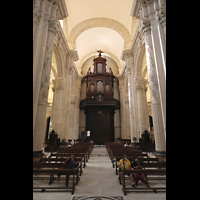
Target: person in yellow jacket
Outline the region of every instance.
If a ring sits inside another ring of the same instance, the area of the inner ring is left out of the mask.
[[[131,169],[131,164],[129,160],[128,161],[127,156],[128,155],[124,154],[122,159],[119,161],[118,166],[120,170],[120,175],[122,183],[123,184],[124,182],[123,169],[125,166],[125,170],[127,169]],[[130,177],[132,185],[132,187],[135,187],[135,183],[134,181],[133,174],[132,173],[128,174],[124,174],[127,175]]]

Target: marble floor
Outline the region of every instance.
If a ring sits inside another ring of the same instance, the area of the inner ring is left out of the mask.
[[[115,173],[115,168],[113,168],[109,157],[108,156],[105,146],[95,146],[85,168],[83,168],[83,172],[79,182],[73,195],[71,195],[71,192],[64,192],[60,191],[56,192],[49,191],[41,192],[33,192],[33,200],[73,200],[78,199],[83,200],[81,199],[87,200],[85,199],[91,200],[96,199],[101,196],[105,197],[103,198],[98,198],[104,200],[105,199],[136,200],[166,200],[166,192],[160,192],[156,193],[152,192],[127,192],[126,197],[123,193],[122,188],[118,181],[118,177]],[[153,184],[166,185],[166,181],[161,180],[154,181]],[[63,184],[64,187],[64,180],[62,183],[56,180],[55,180],[53,184]],[[143,186],[143,183],[139,182],[138,186]],[[38,183],[34,180],[33,185]],[[92,197],[92,196],[97,198],[85,198],[88,197]],[[48,184],[47,180],[46,184]],[[41,183],[45,184],[45,182]],[[131,186],[131,181],[130,184]],[[151,181],[150,184],[151,186]]]

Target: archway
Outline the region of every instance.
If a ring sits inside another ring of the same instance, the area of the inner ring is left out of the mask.
[[[118,32],[123,38],[125,42],[126,48],[129,48],[131,43],[131,36],[129,32],[125,26],[119,22],[115,20],[108,18],[91,18],[80,23],[73,28],[68,38],[68,43],[70,48],[72,49],[76,48],[74,47],[74,43],[77,38],[82,32],[94,27],[105,27],[110,28]]]

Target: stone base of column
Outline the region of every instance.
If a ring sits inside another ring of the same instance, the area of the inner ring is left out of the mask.
[[[155,154],[154,152],[155,156],[163,157],[166,157],[166,151],[161,151],[155,150]]]
[[[33,151],[33,157],[42,156],[44,155],[43,150],[39,150],[41,151]]]

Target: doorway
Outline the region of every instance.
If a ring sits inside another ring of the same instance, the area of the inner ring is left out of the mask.
[[[86,113],[86,130],[89,131],[90,131],[90,138],[94,140],[95,144],[102,145],[103,145],[107,142],[113,142],[114,140],[114,112],[112,109],[104,108],[95,108],[91,110],[88,110]]]

